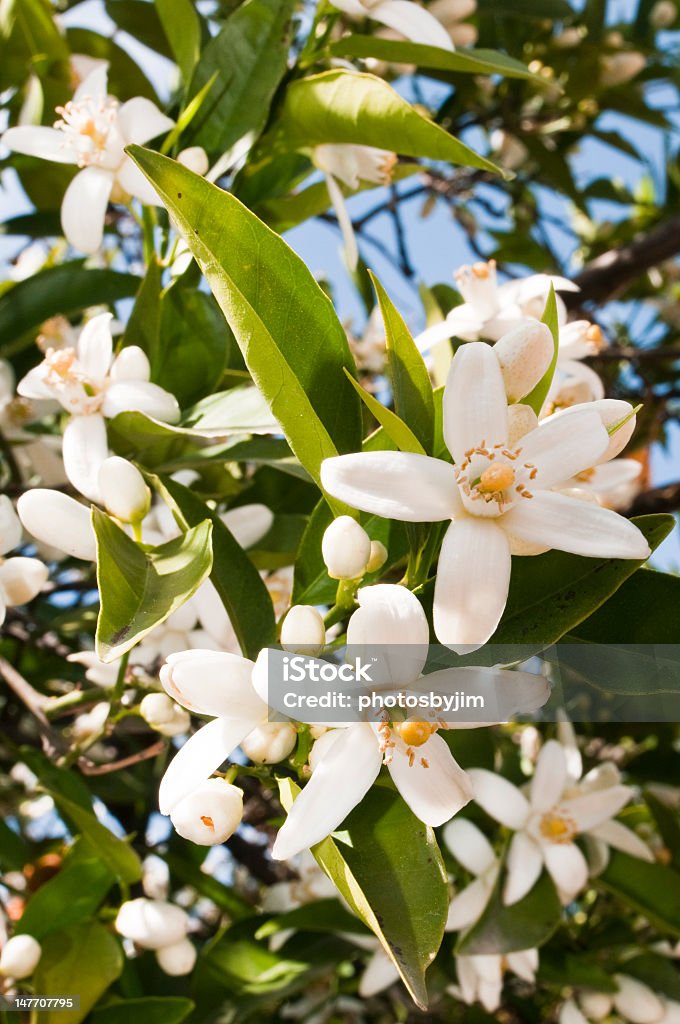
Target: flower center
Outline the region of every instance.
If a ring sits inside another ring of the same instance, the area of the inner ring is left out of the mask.
[[[546,813],[542,816],[539,827],[540,832],[543,837],[553,843],[561,844],[570,843],[578,832],[574,819],[559,811],[554,810]]]
[[[117,117],[118,101],[112,98],[99,97],[84,99],[78,102],[70,101],[56,108],[56,112],[61,118],[54,122],[54,127],[66,135],[66,145],[75,150],[78,156],[78,166],[83,167],[95,164],[101,164],[109,142],[109,135]]]
[[[598,351],[605,347],[605,340],[601,328],[596,324],[591,324],[586,331],[586,340],[590,342],[595,348]]]
[[[410,747],[419,747],[426,743],[432,735],[437,730],[437,726],[432,723],[421,721],[411,720],[407,720],[396,726],[396,730],[403,741]]]
[[[480,493],[493,495],[503,491],[514,483],[515,479],[515,470],[505,462],[491,465],[481,473],[477,489]]]
[[[46,351],[45,360],[48,367],[48,372],[50,377],[56,377],[65,382],[71,378],[75,378],[75,374],[72,369],[76,358],[76,354],[74,348],[67,348],[58,350],[51,348]]]

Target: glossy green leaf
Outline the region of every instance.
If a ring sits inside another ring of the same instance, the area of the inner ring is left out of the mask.
[[[665,933],[680,936],[680,874],[674,870],[661,864],[647,862],[618,851],[612,851],[608,866],[596,879],[597,883],[642,914]]]
[[[348,373],[348,379],[355,389],[361,400],[377,422],[381,425],[385,432],[401,451],[425,454],[425,450],[419,440],[403,419],[384,405],[362,386],[352,375]]]
[[[70,854],[61,870],[38,889],[30,898],[17,926],[17,931],[29,933],[39,940],[50,932],[68,927],[93,916],[117,878],[103,857],[92,846],[83,856]]]
[[[161,24],[184,82],[188,83],[200,55],[201,41],[201,27],[200,20],[191,0],[154,0],[157,13]]]
[[[680,606],[680,577],[642,567],[632,575],[600,608],[571,631],[573,637],[595,643],[606,644],[622,643],[629,644],[677,644],[678,634],[678,615],[677,610]]]
[[[209,41],[202,53],[191,83],[190,94],[195,96],[217,71],[217,80],[192,123],[190,131],[191,143],[200,145],[219,157],[246,133],[259,133],[265,124],[274,92],[285,72],[290,39],[289,22],[294,6],[293,0],[246,0],[225,21],[219,33]]]
[[[134,541],[105,513],[93,507],[92,518],[97,544],[97,577],[101,601],[96,634],[97,655],[105,662],[115,661],[182,605],[209,575],[212,565],[211,539],[212,523],[206,518],[183,535],[155,548],[145,549]]]
[[[91,809],[87,809],[55,790],[47,790],[54,800],[61,814],[87,839],[90,846],[95,849],[101,861],[115,876],[125,883],[132,884],[141,879],[142,867],[139,858],[128,842],[116,836],[104,825],[99,822]]]
[[[341,70],[331,70],[296,81],[288,87],[280,116],[272,130],[272,140],[277,147],[284,149],[298,148],[303,149],[326,143],[362,144],[397,152],[401,155],[439,160],[500,173],[495,165],[469,148],[419,112],[384,81],[372,75]]]
[[[311,849],[314,857],[352,909],[376,936],[397,969],[409,992],[419,1007],[427,1008],[425,973],[440,947],[448,910],[448,889],[446,872],[432,829],[418,820],[398,794],[392,790],[379,785],[372,788],[343,824],[340,830]],[[290,779],[279,779],[280,798],[284,808],[290,809],[299,789]]]
[[[345,333],[330,303],[305,266],[282,239],[265,226],[236,199],[172,161],[137,147],[130,147],[132,155],[154,185],[188,240],[236,337],[254,381],[266,397],[293,450],[313,478],[318,481],[320,462],[340,451],[357,450],[362,442],[358,400],[342,369],[354,370]],[[335,509],[345,511],[343,504],[333,501]]]
[[[382,314],[385,330],[387,351],[395,411],[414,433],[425,453],[432,454],[434,440],[434,401],[432,384],[424,362],[403,319],[378,280],[371,275]]]
[[[80,1009],[60,1009],[35,1011],[31,1019],[32,1024],[77,1024],[85,1018],[103,993],[122,973],[124,957],[120,944],[111,932],[94,920],[59,931],[51,932],[42,943],[42,956],[33,977],[34,990],[40,994],[80,995]]]
[[[551,285],[542,320],[549,328],[553,337],[554,349],[552,361],[544,375],[529,394],[522,399],[522,403],[530,406],[538,417],[548,395],[556,370],[559,348],[559,327],[557,305],[554,287]]]
[[[317,900],[272,917],[257,929],[256,939],[265,938],[277,933],[291,929],[318,932],[333,932],[365,935],[367,931],[366,927],[360,919],[349,912],[338,900],[330,898]]]
[[[561,913],[559,897],[550,876],[544,871],[536,884],[524,898],[511,906],[504,906],[502,899],[503,878],[501,874],[480,919],[462,934],[456,948],[456,953],[464,955],[501,955],[540,946],[549,939],[559,924]]]
[[[672,864],[676,869],[680,869],[680,821],[676,808],[660,799],[650,790],[646,790],[644,796],[647,804],[666,848],[670,852]]]
[[[271,598],[258,572],[247,555],[218,516],[187,488],[170,478],[165,478],[156,482],[163,497],[188,527],[200,528],[199,524],[206,521],[212,525],[212,566],[211,579],[226,609],[243,653],[246,657],[255,658],[261,649],[275,639],[275,622]]]
[[[193,1010],[195,1005],[190,999],[180,997],[148,996],[150,997],[128,999],[117,1001],[94,1011],[91,1018],[92,1024],[179,1024],[187,1018]]]
[[[105,0],[105,6],[106,12],[119,28],[128,33],[154,51],[170,59],[173,58],[172,48],[163,30],[155,3],[144,0]]]
[[[514,558],[508,601],[503,617],[490,643],[553,643],[569,632],[601,606],[643,563],[633,560],[588,558],[551,550],[543,555]],[[644,535],[652,549],[656,548],[672,530],[675,522],[672,516],[660,514],[640,517],[633,520]]]
[[[446,72],[480,75],[501,75],[511,78],[526,78],[541,83],[541,79],[519,61],[500,52],[486,49],[460,49],[449,51],[441,48],[408,41],[382,38],[377,35],[348,35],[333,43],[329,49],[335,57],[354,57],[362,59],[370,58],[396,64],[412,64],[422,69],[431,69]]]
[[[44,270],[16,284],[0,296],[0,348],[15,351],[32,343],[40,326],[45,320],[57,315],[74,316],[86,308],[96,305],[108,305],[121,299],[133,296],[139,287],[139,278],[132,275],[101,269],[85,269],[79,260]]]
[[[30,848],[21,835],[17,834],[4,820],[0,819],[0,868],[7,870],[21,870],[31,857]]]

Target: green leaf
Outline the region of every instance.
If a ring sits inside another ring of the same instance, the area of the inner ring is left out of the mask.
[[[29,900],[16,929],[20,933],[27,933],[40,940],[50,932],[68,927],[93,916],[117,878],[103,856],[93,848],[84,855],[75,857],[71,854],[61,870],[34,893]]]
[[[538,75],[534,75],[523,63],[498,51],[482,49],[466,49],[450,51],[441,48],[408,41],[398,41],[381,38],[375,35],[348,35],[333,43],[328,50],[336,57],[372,58],[395,64],[413,64],[420,68],[431,69],[447,72],[480,75],[501,75],[511,78],[526,78],[545,85]]]
[[[366,407],[375,419],[383,428],[385,432],[397,447],[401,451],[425,454],[425,450],[418,439],[406,423],[394,412],[386,407],[360,384],[349,372],[345,371],[350,382]]]
[[[59,810],[76,828],[96,851],[101,861],[116,877],[128,884],[133,884],[141,879],[142,867],[139,858],[128,842],[117,837],[97,819],[91,809],[85,809],[56,790],[46,789],[54,800]]]
[[[280,116],[272,130],[271,137],[276,147],[283,149],[309,149],[320,144],[339,143],[362,144],[397,152],[401,155],[439,160],[501,173],[495,165],[469,148],[419,112],[385,82],[373,75],[341,70],[332,70],[298,80],[288,87]]]
[[[207,518],[182,536],[157,547],[146,550],[130,538],[108,515],[93,507],[92,520],[97,542],[97,576],[101,602],[96,633],[96,647],[98,655],[105,662],[114,661],[128,651],[155,627],[181,606],[209,575],[212,565],[211,540],[212,524]]]
[[[181,1024],[193,1010],[195,1005],[189,998],[151,996],[149,997],[121,1000],[95,1010],[91,1018],[92,1024]]]
[[[503,617],[489,644],[518,643],[554,643],[600,607],[641,565],[642,561],[630,560],[589,558],[551,550],[539,556],[514,558],[508,601]],[[654,550],[674,528],[675,521],[672,516],[662,514],[639,517],[633,520]]]
[[[163,30],[156,5],[145,0],[105,0],[106,13],[115,22],[118,27],[152,50],[168,58],[173,59],[172,49]]]
[[[168,41],[184,82],[189,83],[193,70],[199,59],[201,43],[201,26],[199,16],[190,0],[155,0],[156,10],[164,32]]]
[[[68,27],[65,34],[71,53],[83,54],[108,62],[108,86],[110,93],[121,100],[125,100],[141,95],[158,104],[159,100],[154,88],[139,66],[125,50],[109,37],[87,29],[76,27]],[[59,227],[56,233],[61,233]]]
[[[280,424],[296,456],[318,483],[320,462],[338,452],[357,450],[361,443],[361,424],[358,400],[342,369],[355,370],[345,334],[330,302],[302,262],[285,243],[233,197],[172,161],[136,146],[129,151],[157,189],[202,268],[242,350],[247,367]],[[347,511],[341,503],[333,502],[336,511]]]
[[[432,384],[425,364],[404,321],[375,275],[371,275],[380,307],[385,328],[387,353],[393,392],[395,411],[414,433],[425,453],[432,453],[434,438],[434,401]]]
[[[191,125],[191,142],[202,146],[212,154],[221,155],[247,133],[259,133],[266,122],[272,97],[285,72],[290,38],[289,22],[294,6],[293,0],[246,0],[225,21],[221,30],[204,48],[191,83],[190,95],[196,95],[217,71],[217,80]],[[165,0],[174,8],[175,0]]]
[[[561,909],[558,895],[550,876],[544,871],[531,891],[521,900],[511,906],[504,906],[502,898],[502,879],[500,874],[488,903],[479,919],[460,937],[455,953],[462,955],[501,955],[540,946],[548,940],[560,923]]]
[[[419,821],[396,792],[379,785],[372,788],[343,824],[342,829],[312,848],[314,857],[352,909],[377,937],[398,971],[411,996],[420,1008],[425,1009],[427,1004],[425,973],[440,947],[448,910],[447,876],[433,830]],[[278,779],[280,798],[285,809],[289,810],[300,789],[289,779]]]
[[[10,345],[13,352],[32,343],[41,324],[54,315],[74,316],[86,308],[96,305],[108,305],[121,299],[133,296],[139,287],[139,277],[102,269],[85,269],[80,261],[72,261],[40,272],[11,287],[0,296],[0,349],[7,349]]]
[[[639,980],[652,989],[655,993],[659,993],[676,1002],[680,1002],[680,973],[671,960],[664,956],[648,952],[626,960],[622,972]]]
[[[660,800],[651,790],[645,790],[644,797],[664,843],[671,856],[671,860],[676,869],[680,869],[680,823],[676,809]]]
[[[115,937],[99,923],[91,921],[76,925],[64,930],[51,932],[42,943],[42,955],[33,978],[34,990],[39,993],[49,994],[80,995],[80,1006],[79,1010],[46,1010],[34,1011],[31,1020],[33,1024],[77,1024],[85,1018],[100,997],[121,974],[123,967],[123,956],[121,948]]]
[[[680,874],[670,868],[657,863],[650,863],[618,851],[612,851],[608,867],[595,879],[596,883],[615,895],[646,917],[664,933],[680,936]]]
[[[149,359],[153,381],[159,364],[161,291],[162,287],[162,269],[158,260],[154,257],[149,262],[146,273],[140,284],[125,330],[124,345],[135,345],[143,349]]]
[[[16,870],[20,871],[31,858],[30,849],[22,836],[16,833],[4,820],[0,819],[0,867],[7,870]]]
[[[366,927],[362,921],[345,909],[337,899],[330,898],[317,900],[272,917],[264,924],[259,927],[255,935],[258,940],[289,929],[317,932],[332,932],[354,934],[366,934]]]
[[[541,379],[530,393],[522,399],[522,404],[529,405],[538,416],[544,404],[550,389],[556,369],[559,350],[559,327],[557,306],[555,292],[553,285],[551,285],[542,320],[549,328],[553,338],[554,348],[553,357],[550,365]]]
[[[174,512],[178,513],[188,527],[200,528],[198,524],[206,521],[212,525],[212,566],[211,579],[226,609],[243,653],[246,657],[255,658],[262,648],[273,642],[275,635],[275,621],[271,598],[258,572],[247,555],[218,516],[187,488],[170,478],[157,478],[156,485]]]
[[[641,568],[630,576],[609,600],[590,616],[575,627],[570,633],[577,639],[602,644],[672,644],[677,642],[678,630],[678,609],[680,605],[680,577],[646,568]]]

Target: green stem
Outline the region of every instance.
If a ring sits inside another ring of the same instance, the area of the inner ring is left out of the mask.
[[[325,616],[324,621],[326,629],[345,618],[353,609],[356,603],[355,598],[356,592],[361,581],[359,578],[352,580],[340,580],[338,584],[335,603]]]
[[[111,692],[112,702],[118,702],[122,697],[124,691],[126,671],[130,655],[130,649],[122,657],[118,672],[116,682]]]
[[[50,719],[58,717],[62,712],[91,703],[98,703],[102,698],[102,691],[96,688],[83,690],[76,690],[59,697],[53,699],[45,706],[44,711],[47,718]]]

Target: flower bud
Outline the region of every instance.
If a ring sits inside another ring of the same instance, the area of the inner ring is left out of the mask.
[[[198,845],[210,846],[225,842],[234,832],[241,822],[243,811],[243,794],[241,790],[222,779],[214,778],[203,783],[173,807],[170,817],[175,829],[180,836]]]
[[[30,976],[35,970],[39,962],[42,951],[41,946],[33,936],[26,934],[12,936],[4,945],[0,954],[0,974],[18,980]]]
[[[646,65],[646,60],[643,54],[637,51],[624,51],[608,55],[601,58],[601,67],[600,82],[603,87],[609,88],[618,86],[626,83],[638,75]]]
[[[165,694],[159,693],[145,695],[140,705],[140,714],[150,727],[162,735],[169,737],[180,735],[187,732],[190,726],[190,715]]]
[[[632,1024],[655,1024],[664,1017],[664,1006],[658,995],[646,985],[638,980],[629,976],[618,974],[613,977],[618,987],[618,991],[612,995],[614,1005],[619,1014]]]
[[[91,522],[90,509],[69,496],[58,491],[44,488],[35,488],[21,495],[17,502],[17,511],[24,528],[36,539],[73,557],[89,561],[96,561],[96,548],[95,537]]]
[[[196,174],[203,176],[206,174],[209,168],[209,161],[205,150],[200,146],[193,146],[184,149],[178,154],[177,158],[178,162]]]
[[[371,541],[370,550],[370,555],[368,563],[366,567],[366,573],[372,573],[378,571],[386,562],[388,555],[387,548],[379,541]]]
[[[509,402],[516,402],[531,392],[549,368],[554,354],[554,341],[550,330],[547,325],[537,320],[528,319],[517,327],[506,333],[496,342],[493,349],[499,361]]]
[[[256,727],[240,744],[243,753],[252,761],[258,764],[277,764],[289,756],[295,747],[297,738],[296,728],[289,722],[268,722]]]
[[[193,969],[197,956],[196,949],[186,937],[179,942],[161,948],[156,951],[156,958],[159,965],[164,972],[171,976],[181,976],[189,974]]]
[[[533,410],[530,406],[520,403],[516,403],[508,408],[508,444],[510,448],[516,447],[521,439],[523,437],[538,426],[538,418]]]
[[[322,541],[322,555],[330,577],[339,580],[360,578],[364,574],[371,555],[371,544],[369,536],[356,520],[348,516],[339,516],[325,531]]]
[[[310,655],[317,655],[323,649],[325,642],[325,628],[323,618],[315,607],[306,605],[296,605],[289,610],[282,624],[280,641],[284,648],[292,653],[300,653]]]
[[[605,993],[595,992],[584,992],[579,995],[578,1002],[583,1012],[587,1017],[589,1021],[598,1022],[604,1019],[611,1013],[612,1005],[612,1001],[611,996]]]
[[[2,495],[0,498],[0,556],[16,548],[20,544],[22,535],[22,528],[21,523],[15,511],[13,504],[8,496]]]
[[[38,559],[18,556],[9,559],[0,566],[0,592],[4,595],[5,603],[10,606],[22,605],[32,600],[42,589],[48,578],[49,574],[47,566]]]
[[[169,902],[141,897],[127,902],[120,907],[115,923],[116,932],[129,939],[141,948],[155,950],[181,942],[186,936],[189,920],[184,910]]]
[[[80,745],[92,742],[102,731],[107,720],[110,709],[110,704],[106,702],[100,702],[93,707],[91,711],[77,716],[74,720],[70,730],[73,739]]]
[[[102,462],[98,476],[99,488],[103,502],[108,512],[124,523],[136,523],[145,517],[149,511],[151,500],[151,493],[140,472],[132,463],[118,456],[111,456]]]
[[[673,0],[658,0],[652,8],[649,17],[650,23],[654,29],[668,29],[674,24],[678,16],[678,10]]]

